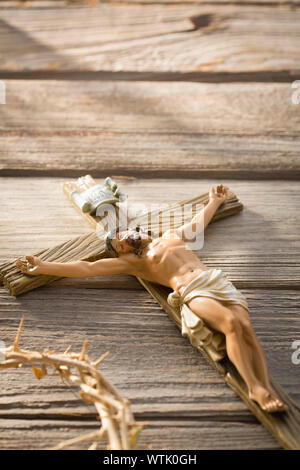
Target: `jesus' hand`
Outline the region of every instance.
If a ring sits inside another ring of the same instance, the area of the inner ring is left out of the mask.
[[[220,186],[219,184],[216,188],[212,187],[210,188],[209,195],[209,201],[215,201],[221,204],[227,199],[228,192],[228,188],[223,186],[222,183]]]
[[[15,265],[25,274],[32,275],[38,275],[42,274],[41,269],[42,264],[42,260],[34,256],[26,256],[26,261],[23,261],[19,259],[15,261]]]

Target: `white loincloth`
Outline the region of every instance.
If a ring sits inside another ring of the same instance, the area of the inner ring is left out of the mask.
[[[167,300],[171,306],[180,308],[181,318],[181,329],[182,335],[189,338],[193,346],[199,346],[204,347],[213,360],[217,361],[222,359],[226,354],[226,343],[224,333],[217,332],[205,326],[204,321],[189,308],[186,302],[197,296],[203,296],[242,305],[248,310],[248,305],[245,297],[231,282],[219,268],[212,268],[202,272],[186,286],[181,294],[176,290],[169,294]]]

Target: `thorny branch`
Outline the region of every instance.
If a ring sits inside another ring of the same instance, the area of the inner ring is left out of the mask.
[[[131,413],[129,400],[122,398],[115,388],[106,380],[97,368],[109,353],[108,351],[95,361],[90,360],[86,352],[88,343],[85,339],[80,353],[72,353],[70,345],[63,354],[57,354],[53,351],[46,349],[41,353],[22,349],[19,346],[25,316],[22,316],[13,345],[1,351],[5,356],[5,360],[0,363],[0,369],[19,368],[25,365],[30,365],[37,379],[41,379],[49,373],[47,367],[53,367],[56,375],[60,376],[61,380],[77,385],[79,389],[79,394],[84,402],[93,403],[100,417],[101,425],[99,430],[70,440],[64,441],[51,449],[58,450],[81,443],[92,441],[88,449],[93,450],[97,449],[99,442],[105,437],[107,441],[107,450],[128,450],[134,448],[140,432],[144,426],[151,423],[143,422],[137,423]],[[39,368],[33,364],[40,364]]]

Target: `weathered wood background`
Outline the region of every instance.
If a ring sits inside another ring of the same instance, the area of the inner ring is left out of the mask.
[[[0,2],[0,78],[6,87],[6,105],[0,104],[0,194],[1,200],[0,263],[45,248],[92,230],[63,196],[61,185],[66,180],[89,173],[100,180],[109,175],[115,178],[132,202],[172,202],[205,192],[211,186],[221,182],[231,187],[245,206],[239,215],[215,223],[207,229],[204,248],[197,253],[209,267],[220,266],[248,298],[254,328],[264,348],[271,374],[300,405],[300,367],[291,363],[292,341],[300,339],[299,294],[300,281],[299,148],[300,106],[292,103],[292,81],[299,79],[300,13],[297,3],[248,2],[231,5],[224,1],[209,3],[164,2],[149,5],[145,2],[104,3],[93,7],[67,4],[58,1],[32,1],[27,7],[12,1]],[[70,344],[79,350],[85,337],[89,340],[90,356],[96,357],[109,350],[102,367],[104,374],[131,402],[135,418],[152,422],[140,435],[139,449],[276,449],[280,446],[257,421],[242,402],[190,344],[133,276],[113,276],[107,278],[65,279],[15,298],[0,287],[0,339],[10,345],[22,314],[25,319],[22,343],[24,347],[42,349],[46,346],[62,351]],[[0,445],[2,449],[44,448],[97,427],[94,409],[82,403],[75,391],[50,376],[38,382],[29,369],[1,373],[2,393],[0,399]]]

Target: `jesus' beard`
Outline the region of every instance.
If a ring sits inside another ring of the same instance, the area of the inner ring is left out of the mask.
[[[140,232],[135,231],[128,234],[125,238],[125,239],[128,245],[133,248],[133,252],[138,256],[141,257],[143,253],[144,250],[152,240],[152,236],[151,238],[145,238],[141,236]]]

